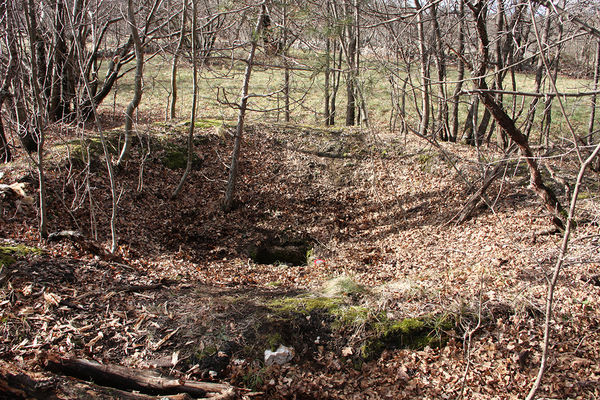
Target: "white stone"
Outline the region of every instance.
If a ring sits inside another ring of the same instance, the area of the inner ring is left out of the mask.
[[[267,349],[264,353],[264,361],[267,366],[275,364],[282,365],[290,361],[294,357],[293,349],[282,345],[280,345],[275,352]]]

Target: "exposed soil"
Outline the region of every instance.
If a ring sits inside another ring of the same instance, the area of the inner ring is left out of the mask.
[[[184,124],[150,124],[128,163],[118,171],[119,202],[118,219],[119,250],[109,255],[110,194],[103,162],[87,163],[68,157],[63,142],[50,144],[48,180],[50,231],[74,230],[84,235],[38,244],[36,207],[18,203],[3,204],[0,228],[1,246],[20,244],[43,248],[44,254],[12,254],[16,262],[4,266],[0,275],[2,323],[1,359],[14,367],[56,379],[59,398],[72,398],[68,381],[44,370],[44,354],[57,353],[139,368],[155,368],[177,377],[227,381],[240,388],[240,398],[458,398],[523,398],[530,386],[539,364],[546,277],[554,263],[561,236],[544,233],[552,227],[534,194],[523,185],[526,180],[517,161],[488,193],[495,207],[478,209],[472,219],[458,226],[449,221],[460,211],[470,189],[464,177],[476,187],[480,170],[474,150],[450,143],[438,148],[389,134],[254,123],[247,130],[242,154],[236,209],[225,215],[221,208],[232,137],[221,127],[201,127],[195,141],[196,164],[179,198],[170,198],[184,170],[165,160],[185,147]],[[598,205],[593,196],[581,200],[580,221],[557,295],[551,363],[541,393],[554,398],[592,398],[600,396],[598,249]],[[389,321],[444,315],[453,323],[440,329],[442,344],[400,348],[384,345],[374,357],[362,357],[360,348]],[[0,183],[26,182],[27,193],[36,198],[36,177],[21,160],[3,168]],[[262,361],[263,351],[281,343],[294,348],[295,355],[290,365],[266,367]],[[330,293],[324,285],[342,275],[362,288]],[[289,298],[302,299],[294,312],[277,307]],[[311,299],[333,299],[332,305],[307,306]],[[282,249],[295,256],[293,261],[270,256]],[[597,175],[586,184],[586,193],[596,193]],[[107,133],[118,146],[118,130]],[[490,149],[483,149],[489,161],[496,156]],[[347,321],[348,310],[361,315]],[[465,332],[473,332],[470,343],[465,341]]]

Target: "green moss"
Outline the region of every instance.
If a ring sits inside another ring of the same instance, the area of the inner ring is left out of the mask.
[[[280,345],[285,343],[281,334],[276,332],[271,334],[266,337],[266,347],[270,349],[271,351],[275,351],[278,347]]]
[[[210,119],[206,118],[208,119],[200,119],[196,121],[195,126],[195,127],[200,129],[204,129],[212,127],[220,127],[224,125],[223,121],[214,119]],[[189,121],[188,123],[185,125],[189,125]]]
[[[310,266],[313,263],[316,258],[316,257],[314,253],[314,248],[309,248],[306,252],[306,264]]]
[[[178,169],[182,169],[186,168],[187,164],[187,147],[170,144],[165,145],[165,152],[164,156],[162,160],[164,166],[172,170]],[[192,168],[197,169],[201,164],[201,160],[196,154],[192,154]]]
[[[5,252],[0,251],[0,268],[2,267],[11,265],[16,262],[16,259],[10,255],[8,254],[3,253]]]
[[[38,248],[21,245],[15,245],[13,246],[0,246],[0,267],[8,266],[16,262],[16,258],[23,257],[33,254],[36,255],[40,255],[44,251]]]
[[[333,313],[338,317],[338,320],[334,322],[333,327],[336,328],[342,328],[348,326],[358,326],[367,323],[371,317],[371,313],[369,309],[365,307],[361,306],[350,306],[346,307],[341,307]]]
[[[590,199],[592,198],[592,194],[589,192],[582,192],[578,194],[578,200],[583,200]]]
[[[385,317],[373,325],[376,336],[364,342],[360,350],[361,357],[367,360],[375,359],[385,348],[402,348],[421,349],[427,346],[434,347],[439,347],[445,343],[445,339],[443,331],[453,327],[449,318],[432,316],[426,316],[418,318],[408,318],[400,320],[389,320]]]

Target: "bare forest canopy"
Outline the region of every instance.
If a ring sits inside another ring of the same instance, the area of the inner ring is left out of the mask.
[[[0,164],[0,233],[4,240],[58,247],[70,243],[75,251],[126,267],[146,250],[156,258],[166,248],[188,263],[182,253],[226,261],[243,254],[256,265],[290,264],[303,269],[308,259],[324,272],[333,247],[354,241],[352,219],[390,220],[389,236],[409,226],[461,227],[487,210],[493,215],[509,207],[535,221],[526,237],[555,236],[552,259],[538,262],[544,268],[533,280],[544,286],[537,309],[536,371],[525,373],[528,384],[513,390],[532,399],[538,390],[553,393],[543,374],[559,362],[552,358],[553,307],[575,230],[597,255],[600,153],[600,2],[584,0],[261,0],[0,0]],[[479,314],[471,312],[471,323],[456,322],[454,336],[463,341],[466,363],[454,394],[463,397],[469,378],[471,341],[483,323],[480,288]],[[100,373],[125,376],[139,386],[168,383],[195,392],[181,384],[111,365]],[[234,387],[189,381],[198,393],[234,393]],[[373,312],[362,327],[405,329]],[[437,193],[416,192],[429,173],[439,179]],[[122,293],[160,289],[176,283],[162,279]],[[0,252],[0,267],[17,262],[20,249]],[[143,216],[146,227],[132,226],[139,210],[160,215],[160,219]],[[386,232],[367,237],[390,252]],[[523,348],[516,358],[522,372],[532,350]],[[59,295],[45,299],[52,306],[74,306]],[[419,330],[441,330],[438,323],[418,320]],[[241,214],[244,209],[243,223],[252,233],[236,230],[233,223]],[[384,344],[375,345],[377,356],[393,341],[380,331]],[[599,377],[592,383],[574,385],[590,396]],[[360,261],[370,265],[376,257],[364,248]],[[58,368],[75,361],[48,356]],[[343,342],[344,358],[353,355],[353,343]],[[281,221],[277,232],[260,218]],[[156,350],[180,331],[172,329]],[[270,204],[287,201],[284,212]],[[585,271],[587,284],[598,277]],[[77,359],[76,365],[101,366]],[[498,268],[510,257],[497,257]],[[591,258],[580,263],[597,266]],[[175,207],[173,216],[162,212]],[[7,378],[0,374],[0,389]],[[283,189],[296,188],[293,196]]]

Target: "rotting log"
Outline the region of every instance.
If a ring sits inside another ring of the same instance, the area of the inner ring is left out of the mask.
[[[53,380],[45,377],[39,377],[31,375],[13,365],[2,360],[0,363],[0,398],[13,399],[53,399],[57,397],[53,395],[56,385]]]
[[[71,358],[65,358],[52,354],[48,354],[44,364],[50,370],[81,379],[92,381],[100,385],[107,386],[122,390],[134,390],[153,395],[164,394],[180,394],[184,393],[196,398],[229,399],[235,396],[234,388],[230,385],[225,383],[219,383],[205,382],[164,377],[155,371],[145,370],[138,370],[117,365],[99,363],[91,360]]]

